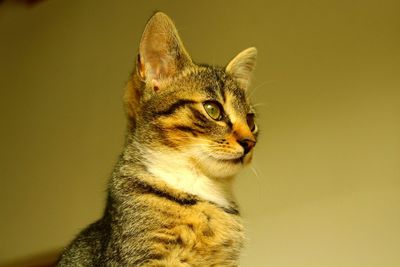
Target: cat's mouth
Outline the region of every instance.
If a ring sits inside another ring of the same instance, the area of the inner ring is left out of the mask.
[[[244,156],[241,156],[241,157],[234,159],[225,160],[221,160],[222,162],[226,162],[234,164],[238,164],[241,163],[242,165],[244,158]]]
[[[209,157],[218,162],[224,163],[228,163],[235,164],[243,163],[245,156],[245,154],[240,154],[238,155],[234,155],[222,157],[221,156],[209,155],[211,156]]]

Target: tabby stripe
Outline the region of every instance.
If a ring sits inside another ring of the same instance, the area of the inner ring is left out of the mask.
[[[172,141],[168,139],[165,131],[161,126],[157,125],[156,128],[158,131],[161,137],[161,139],[160,139],[163,144],[167,146],[172,148],[176,148],[177,146],[178,145],[172,142]]]
[[[197,109],[191,108],[190,109],[192,112],[195,118],[201,122],[205,124],[209,123],[209,119],[199,111]]]
[[[209,94],[209,96],[214,99],[218,98],[218,96],[216,92],[214,87],[208,86],[203,88],[205,89],[204,90],[208,96]]]
[[[191,105],[197,103],[196,101],[184,99],[181,99],[174,103],[168,108],[165,110],[160,111],[156,112],[156,115],[161,116],[168,116],[172,114],[177,110],[187,105]]]
[[[198,130],[195,129],[188,126],[180,125],[174,127],[173,128],[178,130],[181,131],[190,133],[195,136],[197,136],[199,134],[204,134],[205,132]]]
[[[205,125],[197,123],[198,122],[194,122],[193,125],[201,129],[205,129],[206,128]]]
[[[240,215],[240,214],[239,210],[233,207],[231,207],[225,208],[224,206],[223,210],[227,213],[235,215]]]
[[[159,197],[164,198],[177,203],[184,206],[190,206],[195,205],[197,204],[197,200],[192,196],[191,195],[187,195],[187,197],[181,197],[172,195],[167,192],[153,186],[145,182],[138,179],[135,179],[133,182],[137,185],[136,189],[140,191],[140,193],[146,193],[155,195]]]
[[[218,87],[219,90],[224,102],[226,102],[225,85],[225,83],[221,78],[219,74],[215,72],[216,73],[214,73],[219,86]]]
[[[166,138],[162,140],[162,143],[167,146],[173,148],[177,148],[178,146],[179,145],[173,142],[167,138]]]
[[[231,121],[227,115],[223,120],[227,125],[229,129],[232,129],[233,125]]]

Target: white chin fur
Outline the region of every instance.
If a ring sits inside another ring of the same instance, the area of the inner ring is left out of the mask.
[[[242,169],[243,164],[240,161],[236,163],[232,161],[226,161],[216,160],[208,156],[203,155],[199,155],[198,150],[195,156],[191,153],[187,153],[168,151],[161,151],[147,150],[145,153],[148,171],[156,177],[162,180],[173,188],[195,195],[224,207],[228,207],[230,202],[232,193],[231,188],[230,178]],[[195,159],[197,166],[193,163],[193,159]]]
[[[217,159],[210,157],[206,156],[208,157],[201,158],[198,160],[198,164],[199,164],[203,172],[208,176],[221,179],[234,176],[235,175],[242,169],[243,165],[240,159],[225,160]]]

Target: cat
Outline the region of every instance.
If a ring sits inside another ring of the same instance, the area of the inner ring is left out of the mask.
[[[240,215],[232,193],[232,184],[234,175],[251,161],[258,132],[253,109],[249,103],[248,94],[251,76],[255,66],[257,51],[253,46],[241,52],[224,68],[194,63],[183,45],[172,20],[161,11],[151,17],[146,26],[140,42],[136,68],[126,86],[124,100],[128,121],[128,127],[125,147],[116,165],[109,183],[107,202],[103,217],[83,230],[62,253],[57,266],[237,266],[244,238],[244,233]]]

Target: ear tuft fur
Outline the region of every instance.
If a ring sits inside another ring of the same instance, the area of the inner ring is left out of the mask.
[[[125,107],[129,120],[131,129],[135,127],[137,116],[140,112],[140,101],[148,92],[149,94],[163,90],[161,80],[175,75],[176,73],[193,64],[189,55],[184,47],[172,20],[165,14],[161,12],[157,12],[148,21],[143,32],[139,46],[139,53],[136,62],[136,69],[126,87],[124,97]],[[153,88],[151,92],[145,91],[149,88]]]
[[[246,49],[241,52],[234,58],[230,62],[225,69],[227,73],[231,74],[237,81],[241,87],[245,90],[247,90],[250,84],[252,73],[255,69],[257,54],[257,50],[254,46]]]
[[[139,48],[138,65],[137,67],[140,78],[147,83],[153,80],[160,80],[171,76],[192,62],[182,43],[175,26],[171,19],[165,14],[161,12],[158,12],[151,17],[146,26],[142,36]]]

